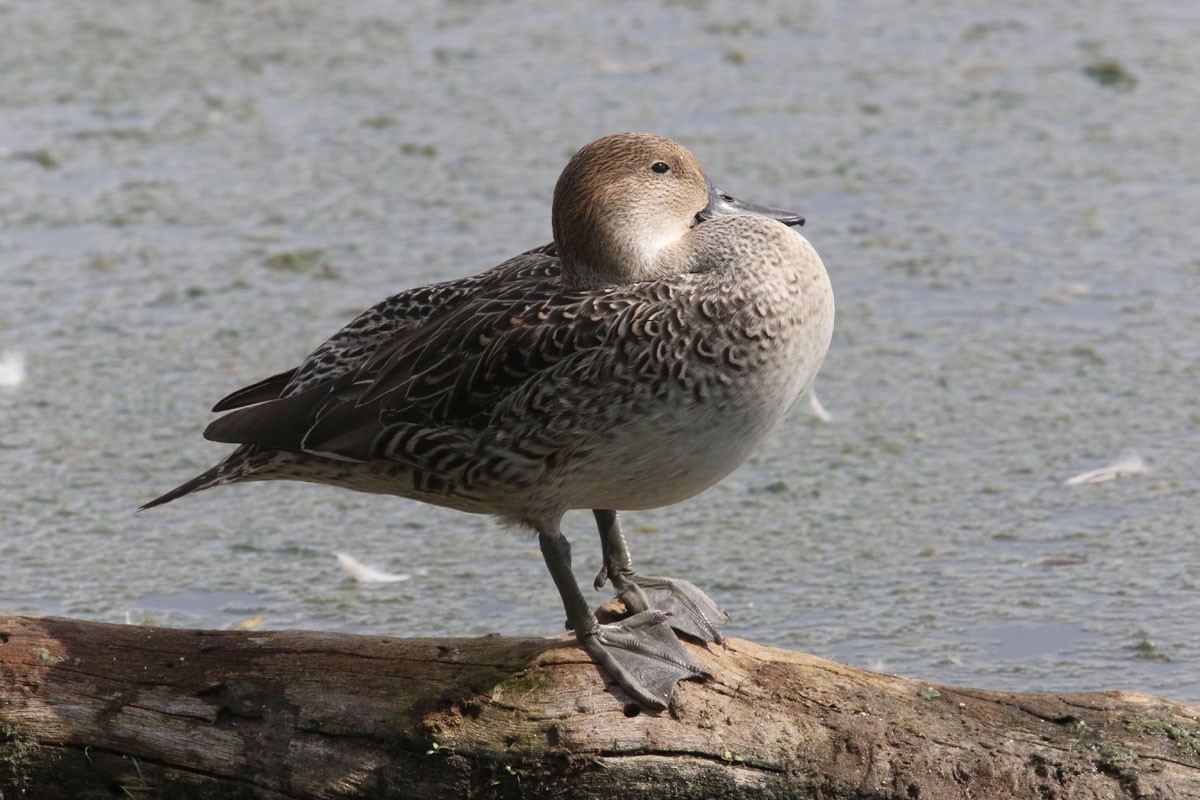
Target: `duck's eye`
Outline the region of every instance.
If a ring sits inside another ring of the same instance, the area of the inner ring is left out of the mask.
[[[669,165],[665,162],[661,161],[657,161],[651,165],[651,169],[655,172],[660,174],[665,173],[670,169]]]

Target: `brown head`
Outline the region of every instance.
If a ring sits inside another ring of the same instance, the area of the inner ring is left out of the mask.
[[[573,288],[593,288],[661,278],[685,270],[690,254],[689,231],[707,220],[724,216],[763,216],[790,225],[803,225],[803,218],[792,212],[746,203],[729,196],[708,181],[696,157],[685,148],[669,139],[649,133],[620,133],[596,140],[577,152],[564,169],[555,188],[552,217],[554,236],[562,263],[564,281]]]
[[[622,133],[598,139],[579,150],[566,166],[555,187],[552,217],[554,235],[567,284],[578,287],[617,285],[664,276],[677,268],[668,251],[695,225],[697,215],[709,202],[709,187],[698,160],[684,147],[666,138],[646,133]]]

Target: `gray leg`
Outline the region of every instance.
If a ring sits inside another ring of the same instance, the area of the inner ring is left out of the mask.
[[[725,640],[717,627],[730,620],[729,615],[701,590],[686,580],[653,576],[637,576],[632,567],[632,562],[616,510],[594,509],[593,513],[600,533],[603,564],[593,583],[594,589],[601,589],[607,580],[611,580],[617,594],[631,611],[636,613],[654,609],[668,613],[670,625],[680,632],[719,644]]]
[[[592,658],[609,673],[626,692],[645,707],[660,709],[668,706],[676,682],[681,679],[705,676],[705,672],[677,639],[666,621],[667,614],[654,610],[644,610],[616,624],[600,625],[579,588],[571,569],[570,544],[560,531],[539,531],[539,543],[544,559],[561,596],[566,613],[579,641]]]

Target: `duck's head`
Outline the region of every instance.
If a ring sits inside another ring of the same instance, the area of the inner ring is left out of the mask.
[[[579,288],[615,285],[659,278],[677,272],[686,259],[685,238],[694,227],[715,216],[748,215],[766,216],[790,225],[803,224],[803,218],[793,213],[737,201],[709,182],[694,154],[669,139],[649,133],[621,133],[601,138],[578,150],[564,169],[555,187],[552,216],[553,230],[566,284]]]

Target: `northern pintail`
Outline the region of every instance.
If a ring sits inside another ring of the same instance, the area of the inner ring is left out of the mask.
[[[198,490],[241,481],[288,479],[401,496],[465,511],[495,515],[533,529],[574,631],[583,647],[637,701],[650,709],[668,706],[677,680],[707,674],[671,629],[719,644],[726,615],[704,592],[685,580],[635,575],[616,510],[655,508],[685,500],[710,487],[741,464],[780,421],[817,374],[830,342],[834,316],[833,294],[822,262],[807,240],[790,226],[804,223],[796,214],[740,202],[712,186],[693,154],[673,141],[646,133],[624,133],[593,141],[572,157],[555,186],[552,214],[554,243],[527,251],[479,275],[403,291],[363,313],[295,367],[237,391],[217,403],[213,411],[230,412],[205,428],[206,439],[240,446],[213,468],[143,506],[149,508]],[[592,509],[600,532],[603,566],[593,585],[598,591],[609,579],[633,616],[612,624],[599,624],[573,574],[560,520],[570,509]]]

